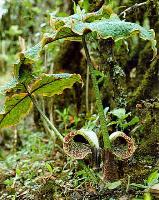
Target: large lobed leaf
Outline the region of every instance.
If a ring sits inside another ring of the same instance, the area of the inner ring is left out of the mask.
[[[20,54],[23,59],[26,58],[26,61],[30,63],[38,59],[43,48],[47,44],[60,39],[64,38],[72,40],[81,40],[81,35],[91,32],[95,32],[98,38],[104,39],[111,38],[116,41],[121,39],[125,39],[129,37],[134,34],[138,34],[140,38],[146,40],[150,40],[152,48],[154,52],[154,58],[157,53],[155,35],[154,31],[152,29],[148,30],[135,23],[128,22],[121,20],[114,14],[111,15],[112,11],[111,11],[106,7],[102,7],[99,11],[91,13],[82,13],[76,14],[66,17],[57,17],[52,14],[50,16],[50,24],[53,30],[52,34],[45,34],[41,41],[36,45],[25,52]],[[20,66],[22,65],[21,59],[19,62]]]
[[[71,16],[67,17],[57,17],[51,16],[51,24],[53,29],[56,33],[62,32],[63,28],[69,28],[72,33],[72,34],[80,36],[89,32],[96,32],[98,37],[99,38],[106,39],[110,37],[114,40],[116,41],[121,39],[125,39],[129,37],[133,34],[138,34],[140,38],[151,41],[153,52],[154,50],[154,56],[156,55],[157,51],[156,47],[155,46],[156,44],[154,31],[152,29],[148,30],[135,23],[127,22],[123,20],[120,20],[117,16],[113,14],[109,19],[103,18],[90,22],[85,21],[85,16],[77,16],[77,14]],[[69,37],[69,35],[65,35],[65,37]]]
[[[44,96],[52,96],[56,94],[61,94],[65,88],[71,88],[75,82],[81,82],[81,78],[80,75],[76,74],[52,74],[50,75],[44,74],[39,78],[35,81],[35,82],[30,88],[30,93],[34,95],[35,94],[40,94]],[[22,93],[18,94],[12,95],[9,97],[7,97],[5,103],[4,108],[0,113],[0,128],[1,128],[17,124],[23,118],[29,113],[32,103],[30,98],[28,94],[26,93]],[[12,89],[12,90],[17,89],[17,87],[16,82],[12,82],[15,83],[11,85]]]
[[[70,40],[81,37],[84,34],[91,32],[96,32],[98,37],[99,38],[106,39],[111,37],[112,39],[116,41],[121,39],[125,39],[129,37],[134,34],[138,34],[140,38],[150,41],[154,52],[154,56],[155,56],[157,52],[156,45],[155,34],[153,30],[152,29],[148,30],[139,25],[135,23],[127,22],[118,18],[116,14],[112,14],[109,19],[104,17],[107,15],[102,14],[101,10],[100,12],[91,13],[83,14],[76,14],[66,17],[57,17],[53,15],[51,15],[50,19],[50,23],[53,30],[53,34],[45,34],[43,38],[40,43],[39,43],[35,46],[24,53],[25,57],[30,59],[35,60],[39,57],[40,53],[40,52],[45,45],[59,39],[64,38],[70,38]]]
[[[51,16],[51,25],[53,29],[53,31],[57,32],[61,32],[61,28],[63,32],[63,27],[68,28],[75,34],[80,35],[80,36],[90,31],[93,32],[97,32],[97,33],[101,38],[106,39],[107,37],[111,37],[115,40],[116,40],[128,37],[135,31],[139,32],[141,38],[148,40],[153,40],[154,38],[153,30],[148,30],[135,23],[127,22],[123,20],[120,20],[115,14],[111,15],[109,19],[103,18],[91,22],[87,22],[80,17],[77,17],[77,13],[68,17],[59,17]],[[65,35],[65,37],[69,37],[69,35]]]

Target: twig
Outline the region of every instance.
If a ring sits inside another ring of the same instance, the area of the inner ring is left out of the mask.
[[[120,16],[118,17],[122,17],[122,15],[125,19],[126,14],[131,12],[143,6],[147,5],[147,2],[143,2],[138,4],[137,3],[134,5],[126,9],[118,15]]]

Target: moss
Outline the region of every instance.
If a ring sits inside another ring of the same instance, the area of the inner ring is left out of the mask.
[[[132,167],[132,164],[130,168],[130,165],[128,165],[125,167],[124,168],[124,176],[127,181],[127,177],[130,176],[131,183],[135,182],[136,183],[143,183],[143,179],[145,178],[145,180],[150,172],[150,169],[149,168],[145,168],[145,164],[143,164],[139,162],[135,163]]]
[[[147,3],[148,7],[147,5],[148,9],[148,13],[150,22],[150,27],[154,28],[156,23],[158,20],[158,10],[159,12],[158,0],[148,0],[148,5]],[[157,31],[156,29],[155,31]]]
[[[143,99],[150,97],[152,88],[152,86],[156,80],[156,79],[158,75],[158,70],[159,60],[157,59],[155,59],[151,64],[149,69],[146,72],[141,83],[134,93],[132,98],[129,103],[129,107],[130,107],[134,106],[137,102]]]
[[[41,185],[38,191],[34,192],[36,193],[34,194],[36,199],[38,200],[43,199],[45,198],[46,200],[53,199],[53,196],[56,190],[57,189],[55,185],[55,181],[53,180],[54,181],[50,180],[47,180],[46,183]]]
[[[150,109],[145,109],[145,111],[146,115],[143,115],[142,118],[144,119],[143,124],[143,129],[142,138],[139,147],[138,153],[141,155],[146,156],[144,155],[149,155],[157,157],[158,155],[157,147],[157,143],[159,143],[159,131],[158,133],[159,127],[158,121],[159,117],[159,110],[155,108],[148,108]]]

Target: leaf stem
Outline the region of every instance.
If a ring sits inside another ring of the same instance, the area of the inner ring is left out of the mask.
[[[90,70],[90,72],[93,84],[93,89],[95,93],[97,109],[98,109],[99,118],[101,126],[102,136],[103,134],[104,149],[107,150],[111,150],[111,143],[109,139],[109,135],[108,133],[106,121],[104,113],[104,111],[103,107],[100,93],[99,89],[98,84],[95,73],[94,72],[94,67],[91,61],[91,60],[87,46],[85,38],[85,35],[82,36],[82,41],[86,56],[87,60],[87,64]]]
[[[89,111],[89,66],[87,66],[87,70],[86,83],[86,113],[90,112]]]
[[[43,118],[49,126],[61,141],[62,143],[63,141],[63,136],[61,134],[51,122],[48,118],[40,108],[37,103],[35,98],[34,98],[32,94],[28,93],[30,92],[28,91],[26,86],[24,85],[26,84],[23,84],[30,98],[34,105],[37,109]],[[54,139],[54,135],[50,135],[53,137]],[[51,132],[50,132],[51,134],[53,133]]]

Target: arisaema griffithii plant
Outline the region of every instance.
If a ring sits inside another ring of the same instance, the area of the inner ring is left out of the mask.
[[[41,110],[38,105],[36,99],[36,95],[41,95],[50,97],[56,94],[61,94],[65,88],[71,88],[75,82],[81,82],[81,77],[77,74],[43,74],[38,77],[34,77],[34,64],[39,58],[41,52],[46,45],[57,40],[64,38],[68,40],[77,40],[82,42],[85,52],[88,67],[89,67],[92,80],[94,93],[95,93],[97,110],[100,122],[100,127],[103,138],[103,159],[104,163],[103,171],[105,179],[112,179],[115,169],[113,169],[113,159],[114,155],[123,159],[130,157],[133,153],[135,149],[133,140],[124,133],[118,131],[109,136],[101,98],[97,80],[91,60],[86,41],[92,33],[96,39],[103,39],[112,38],[115,42],[119,40],[128,38],[132,35],[136,34],[141,38],[145,40],[149,40],[154,53],[154,58],[156,55],[156,44],[154,31],[146,29],[137,24],[120,20],[115,14],[111,14],[109,10],[105,7],[102,7],[99,11],[91,13],[86,13],[82,10],[78,9],[78,13],[67,17],[57,17],[51,14],[50,19],[50,24],[52,28],[52,34],[45,34],[40,42],[32,48],[24,52],[20,52],[20,57],[18,62],[14,67],[14,80],[3,89],[7,95],[4,107],[0,115],[0,128],[17,124],[29,111],[32,105],[36,106],[42,116],[54,133],[64,144],[64,149],[67,154],[78,159],[82,159],[89,154],[91,154],[91,147],[99,149],[100,147],[96,133],[88,130],[79,130],[70,133],[63,139],[62,135],[58,131]],[[128,142],[128,150],[123,154],[114,153],[111,143],[118,137],[122,137]],[[78,134],[83,136],[88,142],[88,144],[76,143],[73,138]]]

